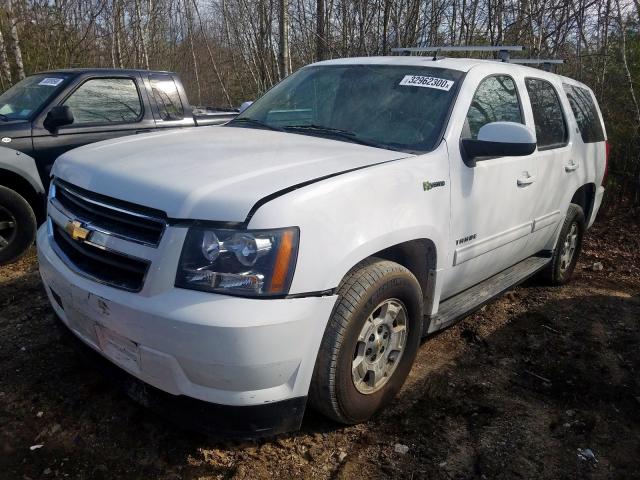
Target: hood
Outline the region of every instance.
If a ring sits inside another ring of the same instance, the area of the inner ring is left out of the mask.
[[[17,120],[13,119],[8,121],[0,120],[0,137],[14,139],[27,137],[31,137],[31,125],[29,121],[23,120]],[[6,141],[1,144],[4,146],[8,146]]]
[[[409,156],[409,154],[305,135],[238,127],[200,127],[132,136],[85,146],[63,154],[55,163],[52,174],[85,189],[126,201],[162,210],[171,218],[242,222],[256,202],[283,189],[349,170]]]

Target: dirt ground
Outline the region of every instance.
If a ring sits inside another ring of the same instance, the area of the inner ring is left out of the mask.
[[[602,219],[590,232],[573,282],[564,288],[549,288],[530,281],[423,345],[407,384],[392,406],[367,424],[349,427],[334,424],[308,411],[301,431],[266,441],[221,444],[201,435],[182,431],[133,402],[108,382],[61,340],[38,277],[33,251],[18,264],[0,269],[0,479],[70,478],[89,479],[136,478],[183,479],[336,478],[431,478],[435,479],[498,478],[640,478],[640,226],[639,211]],[[592,268],[597,261],[603,264],[602,270]]]

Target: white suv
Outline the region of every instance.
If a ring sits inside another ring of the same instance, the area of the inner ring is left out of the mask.
[[[63,154],[54,165],[47,224],[38,233],[40,271],[55,313],[76,336],[130,375],[124,375],[149,405],[162,406],[182,423],[191,418],[209,432],[241,436],[267,435],[298,428],[307,403],[332,419],[349,424],[366,420],[395,396],[410,370],[421,338],[446,327],[510,287],[538,272],[556,285],[568,282],[576,263],[585,229],[593,222],[602,200],[607,152],[603,122],[591,89],[569,78],[514,64],[468,59],[436,59],[412,56],[333,60],[307,66],[278,84],[227,126],[154,133],[94,144]]]

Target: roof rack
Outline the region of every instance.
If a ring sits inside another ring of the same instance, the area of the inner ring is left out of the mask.
[[[437,59],[437,54],[441,52],[464,52],[468,51],[473,52],[498,52],[499,58],[501,61],[508,62],[510,59],[510,52],[515,51],[524,51],[525,47],[523,46],[518,46],[501,45],[497,46],[438,46],[416,47],[407,47],[393,48],[390,50],[394,53],[399,53],[405,55],[411,55],[412,53],[435,52],[434,59]]]
[[[547,71],[551,71],[552,65],[562,64],[567,63],[562,59],[543,59],[537,58],[539,59],[510,59],[509,63],[519,64],[526,65],[542,65],[542,68]]]

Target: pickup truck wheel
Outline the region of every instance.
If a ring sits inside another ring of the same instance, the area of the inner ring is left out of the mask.
[[[585,230],[585,219],[583,211],[581,207],[575,204],[570,204],[565,220],[560,232],[556,246],[553,253],[552,260],[548,266],[543,272],[543,276],[547,282],[553,285],[563,285],[570,281],[579,257],[581,250],[583,237]]]
[[[418,281],[410,271],[394,262],[371,258],[359,264],[348,273],[338,290],[339,299],[327,326],[317,359],[309,395],[311,406],[331,419],[347,424],[359,423],[366,420],[392,400],[403,384],[413,364],[419,344],[422,318],[422,292]]]
[[[28,248],[32,245],[35,239],[37,228],[36,218],[32,208],[24,198],[13,190],[0,186],[0,265],[6,264],[15,260],[25,253]]]

